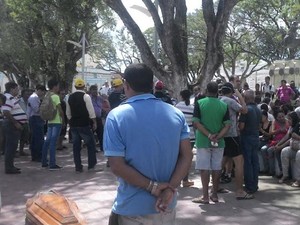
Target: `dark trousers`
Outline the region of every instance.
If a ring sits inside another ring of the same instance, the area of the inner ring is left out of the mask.
[[[3,121],[0,121],[0,154],[4,154],[5,148],[5,136],[3,130]]]
[[[116,214],[113,212],[112,211],[109,218],[109,222],[108,225],[119,225],[118,216],[118,214]]]
[[[6,171],[10,170],[14,168],[14,159],[15,155],[18,145],[18,143],[20,139],[21,131],[16,128],[13,123],[8,120],[4,120],[2,126],[3,124],[3,130],[5,137],[5,169]]]
[[[255,135],[242,135],[241,138],[241,143],[244,159],[244,176],[245,186],[247,190],[254,192],[258,190],[258,183],[259,165],[259,161],[257,151],[258,153],[259,145],[259,137]]]
[[[103,133],[104,129],[102,121],[102,118],[96,118],[97,128],[95,132],[96,132],[97,136],[97,137],[99,141],[100,150],[102,151],[103,149]]]
[[[85,126],[87,127],[71,127],[72,136],[73,144],[73,155],[74,159],[75,167],[76,170],[80,170],[82,169],[81,158],[81,141],[82,139],[85,143],[87,147],[88,155],[88,168],[92,168],[96,165],[97,161],[96,156],[96,149],[94,136],[89,126]]]
[[[44,127],[45,123],[43,119],[39,116],[31,116],[29,119],[29,124],[31,132],[30,146],[31,152],[31,156],[33,161],[37,161],[41,160],[42,156],[42,150],[44,142]]]

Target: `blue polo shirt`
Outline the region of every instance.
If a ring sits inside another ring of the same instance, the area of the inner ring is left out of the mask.
[[[151,94],[142,94],[130,98],[109,113],[106,120],[104,132],[104,146],[105,156],[113,156],[124,157],[126,162],[142,174],[152,180],[160,182],[169,182],[176,165],[179,154],[179,149],[180,141],[189,138],[189,129],[182,112],[171,105],[163,102]],[[144,189],[131,185],[122,179],[118,178],[119,184],[117,195],[112,208],[113,212],[122,215],[140,215],[153,214],[157,213],[155,206],[156,198]],[[169,208],[174,208],[176,204],[176,198]]]

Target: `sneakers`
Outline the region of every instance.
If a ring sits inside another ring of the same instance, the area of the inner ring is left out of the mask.
[[[17,171],[21,171],[21,168],[15,167],[14,165],[14,169],[19,170]]]
[[[47,168],[49,166],[47,162],[46,164],[42,164],[42,168]]]
[[[88,168],[88,172],[99,172],[103,171],[103,169],[95,166],[91,168]]]
[[[75,171],[77,173],[82,173],[83,171],[83,166],[79,167],[81,168],[76,168]]]
[[[279,184],[283,184],[284,182],[288,180],[288,177],[284,176],[282,176],[281,179],[278,180]]]
[[[56,165],[54,166],[50,166],[49,169],[51,171],[59,170],[63,168],[63,167]]]
[[[11,169],[5,170],[5,173],[8,174],[20,174],[21,172],[22,171],[17,168],[13,168]]]

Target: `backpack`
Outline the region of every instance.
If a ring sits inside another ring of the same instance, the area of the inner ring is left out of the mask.
[[[49,91],[48,91],[42,101],[40,105],[40,115],[43,120],[53,120],[55,118],[57,111],[56,107],[53,102],[51,96],[55,94]]]

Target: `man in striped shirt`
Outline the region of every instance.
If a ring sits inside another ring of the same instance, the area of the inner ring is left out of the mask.
[[[15,153],[17,149],[20,136],[24,124],[27,123],[27,118],[26,114],[19,104],[19,99],[15,98],[19,95],[19,89],[18,85],[14,82],[7,82],[5,85],[6,92],[5,90],[6,102],[2,107],[2,111],[4,116],[3,124],[3,128],[5,136],[5,173],[10,174],[17,174],[22,173],[20,169],[14,166],[14,159]]]

